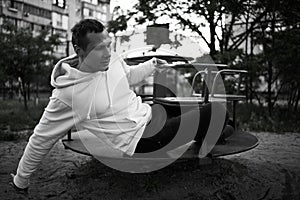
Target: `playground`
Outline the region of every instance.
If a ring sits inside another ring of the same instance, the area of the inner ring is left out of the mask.
[[[198,161],[194,160],[173,164],[160,170],[145,174],[133,174],[116,171],[102,164],[98,160],[64,149],[63,144],[59,141],[44,160],[32,178],[31,185],[28,196],[17,194],[9,184],[10,178],[9,174],[20,158],[26,144],[26,140],[8,141],[1,141],[0,146],[0,161],[1,165],[0,184],[0,193],[1,199],[121,199],[214,199],[218,200],[237,199],[257,200],[262,199],[300,199],[300,171],[299,167],[300,161],[300,133],[290,133],[280,134],[264,132],[252,132],[259,140],[259,146],[252,150],[239,154],[218,158],[210,164],[199,165]]]

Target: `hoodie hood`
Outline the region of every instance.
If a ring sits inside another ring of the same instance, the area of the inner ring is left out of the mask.
[[[96,76],[98,72],[103,72],[107,70],[109,65],[110,60],[110,56],[103,57],[103,44],[100,43],[91,51],[83,61],[79,65],[79,60],[78,55],[74,54],[59,61],[55,66],[52,72],[51,79],[51,85],[56,88],[68,87],[68,86],[77,84],[86,81],[94,76]]]
[[[78,55],[74,54],[59,61],[55,66],[52,72],[51,77],[51,85],[56,88],[62,88],[78,84],[78,83],[85,82],[91,78],[93,76],[95,76],[95,74],[87,73],[88,72],[83,72],[77,69],[76,66],[78,66],[79,60]]]
[[[88,55],[83,61],[83,62],[79,64],[79,59],[76,54],[72,55],[61,60],[56,64],[52,72],[51,77],[51,85],[58,89],[63,89],[65,94],[69,93],[71,91],[67,88],[73,85],[72,94],[62,96],[67,96],[70,98],[63,98],[68,105],[72,104],[72,106],[78,107],[81,102],[86,102],[88,106],[86,115],[87,119],[90,119],[91,112],[96,92],[100,79],[103,78],[105,79],[109,102],[109,107],[112,108],[112,98],[110,93],[109,84],[109,79],[107,73],[109,62],[109,58],[103,61],[103,57],[99,51],[99,46],[96,46]],[[92,95],[90,100],[86,100],[86,96],[83,96],[84,99],[77,100],[74,102],[70,96],[74,94],[81,94],[85,91],[90,91]],[[79,113],[84,113],[86,109],[85,106],[82,106],[83,111]]]

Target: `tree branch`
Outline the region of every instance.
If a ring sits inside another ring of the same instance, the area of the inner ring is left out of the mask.
[[[255,28],[256,24],[261,21],[261,20],[265,15],[266,13],[267,15],[267,10],[266,10],[260,14],[251,24],[251,25],[247,32],[246,30],[244,33],[245,35],[242,37],[241,37],[233,43],[229,49],[229,50],[233,50],[239,47],[249,35]]]
[[[173,14],[173,16],[177,18],[184,26],[188,26],[192,31],[194,31],[204,40],[208,47],[210,46],[210,44],[206,38],[204,36],[200,30],[199,32],[198,26],[197,26],[194,24],[189,20],[184,19],[181,15],[177,14],[178,15]],[[167,8],[167,10],[171,12],[171,9],[169,4],[165,4]]]
[[[191,28],[191,30],[195,31],[205,42],[209,47],[210,44],[207,39],[206,39],[202,33],[198,28],[198,26],[194,24],[190,21],[185,19],[178,15],[177,14],[176,18],[181,21],[184,25],[188,25],[189,28]]]
[[[272,105],[273,108],[277,100],[281,90],[285,84],[285,82],[283,82],[280,86],[280,88],[279,88],[275,97],[273,100]]]
[[[226,24],[225,27],[226,35],[224,39],[224,45],[226,51],[228,48],[229,41],[233,28],[233,26],[236,20],[236,16],[237,15],[233,14],[231,20],[228,31],[226,28]]]

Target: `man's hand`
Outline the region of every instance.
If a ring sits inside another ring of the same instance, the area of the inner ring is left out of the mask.
[[[168,62],[162,59],[157,58],[153,58],[155,59],[155,66],[157,70],[157,71],[162,72],[171,67],[170,66],[169,64],[168,66]]]
[[[11,173],[10,176],[11,174],[12,180],[13,181],[9,182],[9,186],[10,184],[18,193],[27,195],[28,193],[28,187],[24,188],[20,188],[15,185],[14,180],[15,175]]]

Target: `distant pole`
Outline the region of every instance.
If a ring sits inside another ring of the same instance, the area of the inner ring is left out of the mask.
[[[66,35],[66,57],[70,56],[69,55],[69,44],[70,40],[69,42],[69,36],[67,32]]]
[[[252,66],[254,51],[254,40],[253,42],[254,38],[253,29],[251,30],[250,41],[250,56],[251,66]],[[250,104],[254,103],[252,102],[253,98],[252,87],[253,75],[250,71],[249,75],[250,81]]]
[[[69,44],[70,42],[67,38],[66,45],[66,55],[68,58],[69,54]]]
[[[248,56],[248,34],[247,36],[248,31],[249,15],[249,5],[247,5],[247,9],[246,24],[246,37],[245,50],[246,66],[247,71],[251,70],[249,69]],[[249,94],[249,84],[252,84],[248,81],[250,80],[247,77],[246,86],[246,101],[248,104],[249,97],[248,92]],[[248,1],[248,4],[250,4],[250,1]]]

